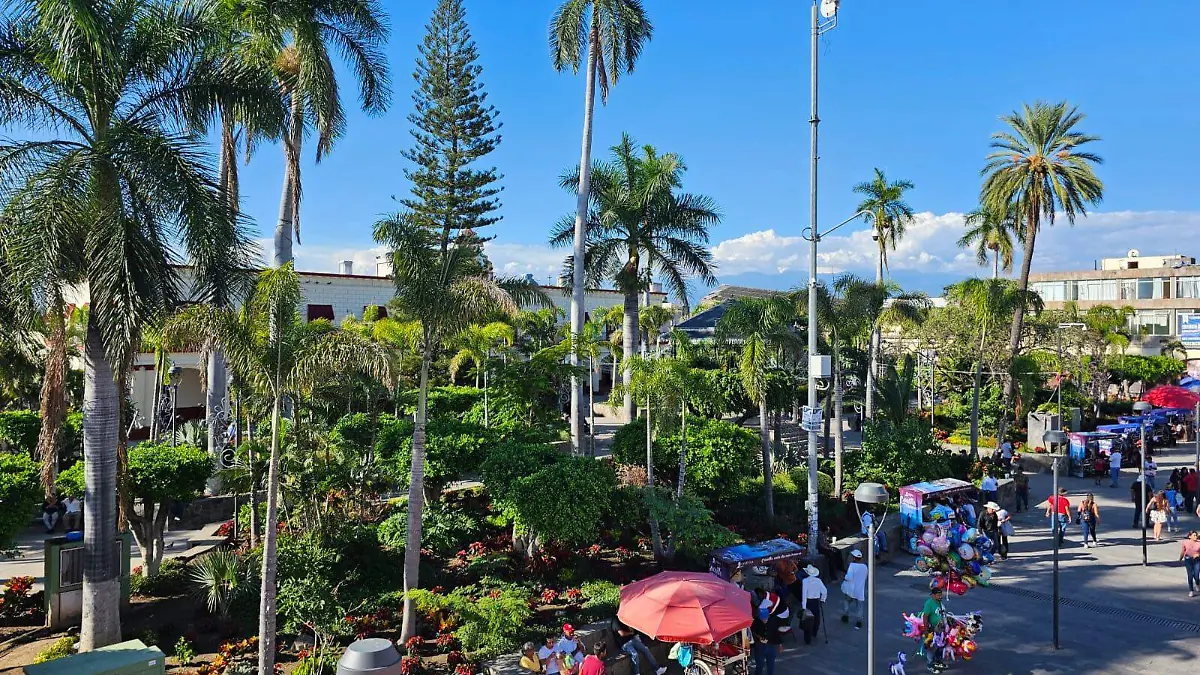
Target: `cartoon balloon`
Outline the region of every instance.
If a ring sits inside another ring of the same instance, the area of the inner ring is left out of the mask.
[[[916,546],[916,550],[919,555],[925,556],[929,556],[933,554],[933,551],[931,547],[925,543],[921,543]]]
[[[937,536],[931,544],[933,551],[940,555],[944,555],[949,551],[950,545],[948,539],[944,536]]]
[[[924,543],[929,544],[933,543],[937,536],[932,529],[928,529],[923,532],[921,539]]]
[[[966,532],[964,536],[964,541],[970,543],[975,541],[979,535],[978,529],[974,528],[969,528]]]
[[[922,572],[926,572],[929,570],[929,566],[925,559],[926,558],[917,558],[915,562],[915,567],[918,571]]]
[[[968,591],[968,586],[964,581],[959,580],[949,582],[948,586],[948,590],[956,595],[963,595]]]
[[[968,566],[972,575],[979,575],[982,568],[981,564],[976,560],[972,560]]]
[[[962,560],[967,561],[971,560],[975,555],[975,550],[968,544],[962,544],[957,550],[959,556]]]

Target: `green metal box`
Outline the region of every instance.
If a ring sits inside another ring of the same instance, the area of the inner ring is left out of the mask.
[[[139,640],[131,640],[84,653],[77,654],[41,664],[27,666],[23,669],[27,675],[162,675],[165,671],[165,655],[156,647],[148,647]]]

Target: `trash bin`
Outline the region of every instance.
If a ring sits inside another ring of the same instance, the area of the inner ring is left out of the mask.
[[[401,675],[401,657],[391,641],[381,638],[369,638],[356,641],[349,645],[338,662],[337,675]]]

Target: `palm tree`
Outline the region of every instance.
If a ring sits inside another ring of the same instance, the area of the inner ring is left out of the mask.
[[[660,155],[651,146],[644,146],[639,156],[629,135],[623,135],[621,142],[612,148],[613,160],[610,164],[597,162],[592,168],[592,188],[584,266],[589,282],[595,284],[610,278],[624,297],[622,334],[623,361],[633,355],[638,341],[639,313],[639,294],[648,287],[651,273],[664,277],[671,294],[686,305],[688,277],[698,277],[707,284],[715,283],[711,253],[707,247],[709,225],[720,222],[720,215],[711,199],[705,196],[677,192],[686,168],[679,156],[669,153]],[[559,221],[551,235],[551,245],[567,246],[574,238],[574,224],[569,217]],[[560,182],[568,190],[575,190],[579,167],[563,176]],[[633,400],[626,395],[623,414],[627,420],[633,417]],[[576,268],[573,255],[567,263],[572,270]]]
[[[298,309],[302,299],[299,277],[290,263],[261,272],[244,313],[208,305],[196,305],[186,308],[169,321],[167,331],[192,340],[208,335],[219,346],[239,380],[271,397],[271,450],[268,464],[266,524],[263,540],[262,585],[260,594],[259,639],[259,672],[272,672],[276,649],[276,556],[280,477],[281,413],[285,397],[294,400],[332,378],[356,371],[387,383],[390,377],[388,355],[381,346],[352,331],[338,329],[327,322],[302,323]]]
[[[913,210],[904,200],[905,192],[913,188],[913,182],[906,180],[888,181],[883,171],[875,167],[873,179],[854,186],[853,191],[865,197],[855,210],[867,212],[875,232],[873,236],[879,248],[876,283],[882,286],[887,265],[887,248],[895,249],[913,218]],[[880,336],[877,329],[871,333],[869,351],[869,363],[866,381],[865,415],[869,418],[873,416],[874,402],[874,379],[877,374],[880,343]]]
[[[716,338],[721,343],[737,345],[740,351],[738,367],[742,384],[747,393],[759,406],[759,426],[762,448],[762,461],[767,515],[774,519],[773,484],[773,467],[768,412],[768,374],[781,364],[783,350],[799,345],[800,339],[795,330],[796,316],[793,304],[782,295],[766,298],[741,298],[731,301],[716,327]]]
[[[421,361],[411,460],[404,570],[405,597],[402,636],[406,640],[416,633],[416,610],[407,591],[418,588],[422,515],[424,503],[424,473],[429,372],[436,348],[448,337],[458,334],[473,322],[496,313],[514,316],[519,306],[533,304],[550,305],[549,300],[536,284],[523,280],[492,277],[482,253],[482,242],[473,232],[434,225],[424,226],[408,214],[392,215],[376,223],[374,233],[375,240],[390,248],[396,294],[393,304],[411,316],[420,317],[422,334],[420,339]]]
[[[118,456],[121,436],[119,387],[140,344],[139,327],[183,299],[184,285],[174,264],[185,258],[193,262],[192,300],[222,301],[237,291],[236,272],[252,265],[251,241],[229,209],[204,148],[204,132],[219,99],[241,107],[270,106],[279,99],[270,80],[219,61],[212,48],[219,43],[203,5],[131,0],[120,3],[19,2],[0,21],[0,63],[7,79],[0,95],[0,122],[11,127],[45,130],[38,140],[0,142],[1,194],[4,211],[0,233],[19,279],[38,289],[37,297],[55,298],[67,284],[86,283],[91,301],[85,340],[84,456],[86,469],[85,551],[81,648],[87,651],[120,640],[120,587],[116,540]]]
[[[455,341],[459,346],[459,350],[449,361],[449,371],[453,379],[465,361],[471,361],[476,368],[475,385],[479,389],[482,374],[484,405],[484,427],[489,426],[487,361],[491,356],[494,349],[512,346],[515,335],[513,327],[502,321],[493,321],[486,324],[472,324],[462,331]]]
[[[580,359],[586,358],[588,363],[588,411],[589,443],[588,448],[594,457],[595,451],[595,383],[598,374],[597,369],[601,348],[608,344],[604,337],[604,320],[594,317],[584,325],[584,329],[575,342],[573,349],[578,355]]]
[[[946,288],[948,299],[962,306],[970,312],[974,321],[980,325],[980,348],[975,361],[971,415],[971,444],[972,456],[976,456],[978,451],[979,419],[979,403],[985,347],[989,326],[1003,320],[1004,316],[1011,314],[1019,304],[1040,312],[1043,304],[1039,295],[1019,289],[1013,282],[994,278],[990,280],[971,278]]]
[[[1094,172],[1094,167],[1102,162],[1100,156],[1080,148],[1100,138],[1074,129],[1085,116],[1065,102],[1050,104],[1039,101],[1001,117],[1011,130],[992,134],[991,152],[980,174],[984,177],[980,203],[1002,213],[1012,205],[1020,218],[1024,250],[1018,288],[1023,293],[1028,290],[1028,279],[1037,236],[1043,220],[1052,225],[1060,210],[1071,225],[1078,215],[1086,215],[1086,207],[1101,202],[1103,195],[1103,184]],[[1009,359],[1014,359],[1019,353],[1024,318],[1025,304],[1015,306],[1009,341]],[[1010,377],[1005,383],[1003,407],[1006,412],[1012,399],[1014,382]],[[1006,416],[1002,414],[997,442],[1003,439]]]
[[[967,214],[965,220],[968,229],[958,241],[958,246],[964,248],[975,247],[976,259],[980,266],[987,265],[989,254],[992,258],[993,278],[998,278],[1000,270],[1010,272],[1012,268],[1014,247],[1013,245],[1014,233],[1019,240],[1021,234],[1017,225],[1017,214],[1011,203],[1007,208],[1001,211],[985,206],[981,206]]]
[[[912,396],[915,372],[912,354],[905,354],[902,367],[898,370],[894,364],[888,363],[884,376],[875,382],[876,392],[880,403],[879,408],[880,418],[896,426],[902,425],[907,415],[910,400]]]
[[[549,40],[554,68],[560,72],[568,69],[577,74],[583,65],[586,74],[584,114],[580,164],[574,187],[577,198],[576,209],[571,238],[573,242],[573,260],[584,259],[587,237],[586,224],[591,196],[591,156],[593,116],[596,86],[599,85],[602,104],[606,104],[610,87],[624,74],[633,71],[644,45],[651,39],[653,30],[640,0],[565,0],[555,12],[550,23]],[[582,266],[572,272],[572,298],[570,314],[570,336],[577,340],[584,326],[585,275]],[[571,380],[570,424],[573,444],[578,450],[581,441],[580,422],[581,389],[578,377]],[[577,355],[572,354],[572,365],[578,366]]]
[[[333,52],[339,53],[358,85],[361,108],[370,115],[382,114],[390,102],[389,76],[383,49],[390,31],[378,0],[275,0],[271,2],[239,3],[235,29],[244,32],[248,58],[275,73],[282,96],[289,111],[282,134],[285,157],[285,172],[278,219],[274,234],[273,265],[280,266],[293,260],[292,244],[293,231],[299,244],[301,187],[300,162],[305,136],[310,127],[317,135],[315,159],[320,161],[344,132],[347,124]]]
[[[661,305],[647,305],[640,308],[638,320],[639,328],[642,338],[642,349],[643,355],[648,355],[652,346],[657,346],[658,333],[661,327],[673,318],[671,311]],[[652,339],[656,340],[654,345],[650,344]]]

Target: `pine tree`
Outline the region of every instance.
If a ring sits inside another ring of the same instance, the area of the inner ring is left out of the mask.
[[[480,229],[500,220],[492,214],[500,205],[496,197],[502,189],[495,184],[501,177],[495,167],[484,170],[473,168],[473,164],[493,151],[501,140],[496,109],[486,103],[487,96],[479,79],[483,68],[476,63],[478,53],[466,22],[462,0],[439,0],[422,43],[413,76],[418,85],[413,95],[416,110],[408,117],[414,128],[410,131],[417,144],[402,155],[417,166],[404,172],[412,184],[412,198],[402,200],[413,218],[426,227],[441,230],[441,240],[458,239],[463,235],[477,245],[486,240],[473,234]]]

